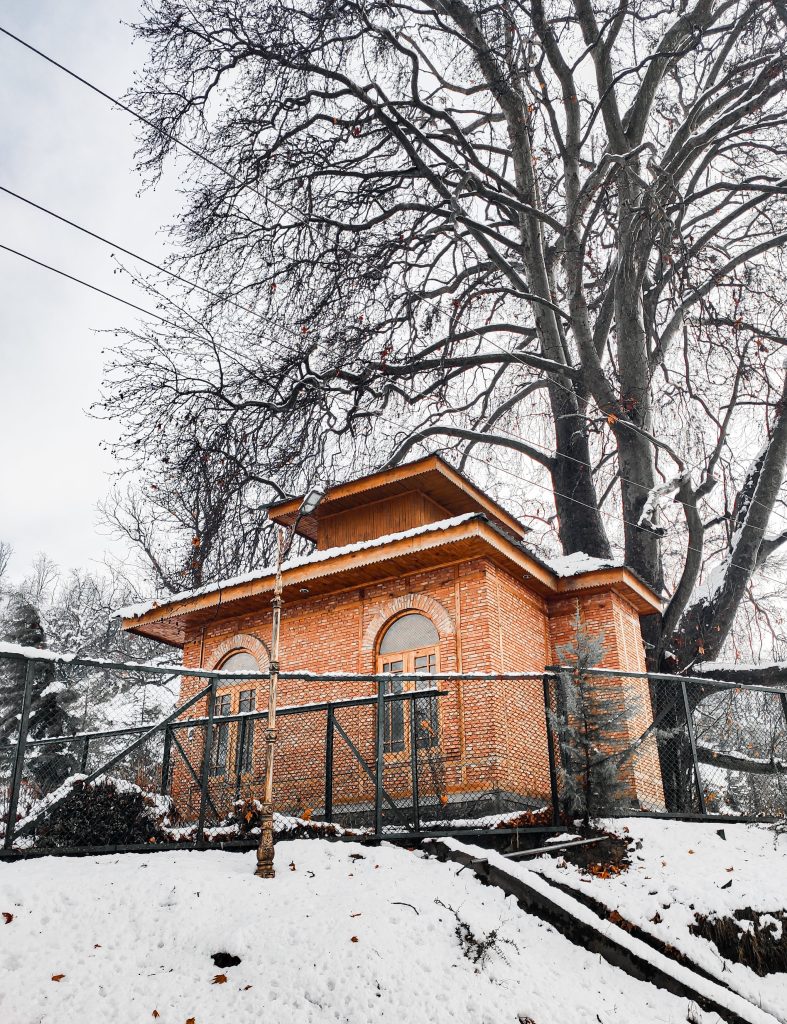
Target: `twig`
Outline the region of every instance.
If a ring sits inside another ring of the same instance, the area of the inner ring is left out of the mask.
[[[396,901],[392,901],[392,905],[397,905],[406,906],[413,910],[416,914],[420,916],[420,912],[412,904],[404,902]]]

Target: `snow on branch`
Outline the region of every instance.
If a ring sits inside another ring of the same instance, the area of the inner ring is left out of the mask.
[[[698,760],[702,763],[733,771],[755,774],[771,775],[778,774],[787,774],[787,762],[774,758],[770,759],[754,757],[739,751],[721,751],[698,744],[697,749]]]
[[[682,473],[649,490],[638,521],[639,528],[647,529],[659,536],[664,536],[666,531],[665,527],[658,525],[656,521],[657,514],[667,498],[676,495],[687,479],[687,473]]]

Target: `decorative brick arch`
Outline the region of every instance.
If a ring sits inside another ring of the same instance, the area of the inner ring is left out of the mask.
[[[238,633],[228,638],[218,645],[214,651],[212,660],[214,668],[218,667],[230,654],[242,651],[251,654],[257,661],[260,668],[267,670],[270,658],[268,649],[264,642],[250,634]]]
[[[409,593],[388,601],[369,623],[364,633],[361,648],[363,654],[372,654],[376,652],[377,639],[383,628],[397,615],[409,611],[419,611],[430,619],[436,628],[441,640],[455,635],[455,625],[449,613],[444,606],[432,597],[423,594]]]

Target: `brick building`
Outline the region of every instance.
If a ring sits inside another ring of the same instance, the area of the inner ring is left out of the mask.
[[[577,557],[544,563],[524,546],[527,528],[440,458],[433,456],[329,489],[314,514],[297,521],[297,531],[315,543],[313,554],[284,563],[281,670],[308,673],[539,673],[556,659],[556,650],[575,637],[577,615],[584,629],[604,637],[604,667],[645,671],[639,616],[660,610],[659,598],[627,569]],[[406,799],[412,751],[428,765],[421,799],[459,810],[471,807],[498,810],[539,805],[549,794],[544,692],[539,679],[439,679],[444,697],[387,703],[384,741],[387,793]],[[185,666],[267,671],[274,573],[270,568],[125,612],[124,628],[182,648]],[[319,815],[324,812],[324,727],[306,714],[280,718],[276,803],[282,810]],[[211,755],[213,785],[253,795],[261,777],[263,737],[251,722],[235,722],[218,731]],[[291,707],[372,695],[373,685],[343,679],[281,681],[278,705]],[[608,678],[604,697],[626,712],[621,743],[639,737],[653,716],[646,682]],[[655,809],[664,806],[655,742],[650,738],[628,770],[627,789],[632,803]],[[350,749],[342,745],[334,764],[336,803],[360,807],[368,800],[369,776]],[[264,709],[268,691],[262,681],[218,688],[217,712],[224,715]],[[342,729],[366,763],[374,760],[373,704],[343,711]],[[274,506],[269,517],[284,526],[295,523],[298,499]],[[192,678],[183,681],[184,701],[205,682]],[[172,785],[184,792],[191,784],[184,768]],[[390,692],[409,691],[417,684],[393,680]]]

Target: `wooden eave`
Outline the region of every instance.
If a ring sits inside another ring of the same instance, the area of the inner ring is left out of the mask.
[[[662,609],[662,600],[629,569],[622,567],[599,569],[560,579],[557,588],[558,594],[567,596],[590,591],[614,591],[627,600],[636,610],[641,615],[660,613]]]
[[[547,598],[589,589],[616,589],[642,613],[660,610],[659,600],[626,569],[612,569],[561,580],[546,566],[530,555],[493,524],[480,517],[451,527],[433,531],[286,569],[283,575],[283,599],[290,604],[330,594],[369,586],[386,580],[451,564],[481,558],[488,558],[527,583],[537,593]],[[268,611],[275,578],[272,571],[247,582],[232,583],[205,593],[167,602],[135,618],[123,618],[122,625],[128,631],[180,647],[201,628],[219,621]],[[604,574],[604,581],[596,586],[591,578]]]
[[[329,488],[320,505],[319,514],[301,518],[298,523],[298,532],[316,542],[319,515],[332,516],[343,511],[417,489],[446,511],[446,517],[482,510],[517,538],[523,539],[529,530],[495,501],[484,493],[438,456],[432,455],[415,461]],[[272,506],[267,514],[272,521],[288,526],[295,521],[302,498],[298,497]]]

